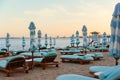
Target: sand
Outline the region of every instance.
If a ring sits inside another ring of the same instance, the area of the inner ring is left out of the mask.
[[[62,63],[60,59],[60,51],[58,51],[58,55],[56,59],[56,61],[59,61],[60,62],[59,67],[55,67],[54,65],[46,66],[48,67],[44,70],[39,66],[35,66],[34,69],[30,70],[28,74],[20,72],[21,73],[14,73],[9,76],[11,77],[6,77],[6,74],[4,72],[0,71],[0,80],[55,80],[57,76],[64,74],[77,74],[87,76],[93,77],[93,75],[89,73],[89,67],[92,66],[103,66],[101,65],[106,66],[113,66],[115,65],[115,61],[114,58],[110,57],[108,57],[108,52],[103,52],[104,57],[100,60],[94,61],[92,63],[86,64],[80,65],[82,64],[76,63],[69,63],[71,62]]]

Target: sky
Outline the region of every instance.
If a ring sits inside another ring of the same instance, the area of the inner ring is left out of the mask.
[[[50,36],[54,37],[59,36],[63,37],[64,36],[68,37],[77,32],[75,31],[79,31],[80,34],[78,35],[82,36],[82,29],[83,25],[86,25],[88,35],[90,35],[90,32],[96,31],[102,34],[105,32],[109,35],[110,35],[110,24],[112,16],[116,3],[118,3],[118,0],[0,0],[0,37],[5,37],[7,32],[8,33],[12,36],[10,37],[23,37],[21,36],[29,37],[29,32],[30,32],[28,28],[30,24],[31,21],[34,22],[34,23],[36,27],[36,37],[37,35],[37,31],[41,29],[42,35],[43,38],[45,34],[49,34],[47,35]]]

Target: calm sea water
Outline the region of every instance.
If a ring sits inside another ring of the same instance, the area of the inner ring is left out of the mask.
[[[58,48],[63,48],[67,46],[70,46],[70,38],[56,38],[56,43],[55,47]],[[22,50],[22,39],[10,39],[10,45],[11,43],[10,50]],[[0,50],[2,48],[6,48],[6,40],[4,39],[0,39]],[[30,39],[26,38],[28,39],[25,39],[26,44],[25,49],[26,50],[28,50],[30,46]],[[45,43],[45,39],[43,38],[42,37],[41,42],[41,43],[43,47]],[[83,43],[83,39],[81,38],[80,38],[80,45],[81,47]],[[48,49],[50,47],[49,45],[49,41],[50,41],[48,38]],[[37,45],[37,38],[36,40],[36,47]]]
[[[11,39],[9,40],[11,45],[10,47],[10,50],[22,50],[22,39]],[[55,47],[58,48],[62,48],[68,46],[70,46],[70,38],[58,38],[56,39],[56,43]],[[0,49],[3,48],[7,47],[6,46],[6,39],[0,39]],[[26,44],[25,49],[26,50],[28,50],[30,46],[30,39],[26,38],[28,39],[25,39]],[[45,39],[43,38],[42,37],[41,42],[41,43],[43,47],[45,43]],[[48,38],[48,49],[50,47],[49,44],[50,40]],[[37,45],[37,38],[36,40],[36,47]],[[82,39],[79,40],[82,42]],[[53,40],[52,41],[53,43]]]

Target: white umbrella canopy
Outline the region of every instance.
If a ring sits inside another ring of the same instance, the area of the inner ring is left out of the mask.
[[[74,38],[74,34],[72,34],[71,38],[70,36],[71,42],[71,47],[74,47],[75,42]]]
[[[87,45],[87,27],[84,25],[82,29],[83,37],[83,47],[85,47],[86,49]]]
[[[45,36],[45,45],[47,49],[48,44],[48,40],[47,42],[48,38],[46,33]]]
[[[79,46],[80,42],[79,36],[79,32],[77,30],[76,32],[76,42],[77,48]]]
[[[97,34],[94,34],[93,37],[93,45],[96,46],[98,45],[98,39],[97,41],[98,37],[97,39]]]
[[[25,40],[25,37],[22,37],[22,46],[24,51],[24,47],[26,46]]]
[[[38,36],[38,47],[40,51],[41,45],[41,30],[38,30],[38,34],[37,32]]]
[[[56,38],[53,38],[53,41],[54,43],[53,44],[55,49],[56,42]]]
[[[115,58],[116,60],[116,65],[118,65],[118,60],[120,57],[120,3],[116,4],[113,14],[113,16],[111,22],[111,34],[110,43],[109,54],[110,56]]]
[[[106,32],[104,32],[102,36],[102,44],[104,47],[107,43],[107,39]]]
[[[85,52],[86,54],[86,49],[88,44],[87,43],[87,28],[84,24],[82,29],[83,37],[83,48],[85,48]]]
[[[36,43],[35,38],[35,31],[36,27],[34,23],[32,21],[29,26],[30,34],[30,50],[33,51],[34,51],[35,47],[35,41]],[[34,48],[33,49],[33,47],[34,47]]]
[[[52,37],[50,37],[50,42],[49,43],[51,49],[52,46]]]
[[[10,45],[11,46],[9,39],[10,39],[10,35],[11,34],[7,33],[6,40],[6,46],[8,52],[9,50]]]

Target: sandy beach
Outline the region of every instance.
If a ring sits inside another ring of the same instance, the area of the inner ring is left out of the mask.
[[[35,66],[34,69],[30,70],[28,74],[24,73],[20,72],[22,73],[15,73],[11,74],[11,76],[10,77],[6,77],[6,74],[4,72],[0,71],[0,80],[55,80],[56,77],[63,74],[72,74],[70,73],[74,74],[77,74],[87,76],[93,77],[94,76],[90,74],[89,71],[89,67],[92,66],[98,66],[102,65],[107,66],[113,66],[115,65],[115,61],[114,58],[110,57],[108,57],[108,52],[103,52],[104,57],[100,60],[94,61],[92,63],[86,64],[80,65],[82,64],[76,63],[72,63],[68,62],[62,63],[60,57],[60,52],[59,50],[57,51],[58,55],[56,59],[56,61],[59,61],[60,62],[59,67],[55,67],[54,65],[46,66],[48,67],[44,70],[39,66]],[[92,51],[91,53],[93,53]]]
[[[0,16],[1,16],[0,21],[0,70],[0,80],[56,80],[58,76],[66,74],[74,74],[81,75],[89,77],[93,77],[95,76],[88,71],[91,66],[115,66],[120,64],[120,60],[119,59],[118,64],[112,56],[116,57],[116,60],[120,58],[120,0],[63,0],[0,0],[0,11],[1,9]],[[111,69],[110,71],[99,76],[101,78],[108,79],[113,80],[120,77],[118,68],[113,70],[113,75]],[[62,56],[62,61],[60,58],[62,54],[61,50],[63,50],[63,55],[67,54],[72,54],[77,53],[73,56]],[[98,54],[89,55],[85,55],[87,51],[87,54],[98,53]],[[64,62],[64,58],[65,59],[71,60],[68,62]],[[89,60],[92,62],[84,64],[84,62],[89,62]],[[51,62],[50,65],[45,66],[49,62]],[[100,60],[92,60],[94,59],[98,59],[100,56]],[[37,64],[34,65],[34,63],[40,63],[39,65]],[[101,51],[100,55],[97,51]],[[40,59],[32,59],[36,57]],[[54,62],[53,59],[55,59],[57,62]],[[97,52],[91,52],[95,50]],[[107,52],[101,52],[105,50]],[[57,58],[56,55],[56,50],[57,52]],[[77,61],[75,62],[70,62],[71,61]],[[20,55],[19,57],[15,55]],[[58,61],[60,65],[58,66]],[[110,56],[107,54],[110,53]],[[19,72],[16,70],[19,69]],[[72,79],[70,76],[69,79]],[[118,75],[114,74],[117,73]]]

